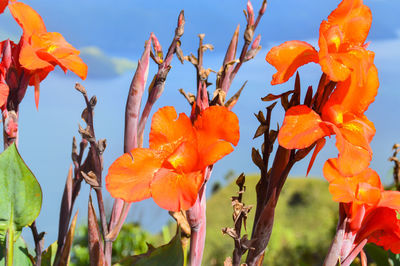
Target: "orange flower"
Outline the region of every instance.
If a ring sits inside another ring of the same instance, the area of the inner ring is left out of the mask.
[[[400,192],[394,191],[385,191],[380,181],[378,174],[372,169],[366,169],[360,174],[350,177],[345,177],[339,172],[337,159],[330,159],[325,163],[323,171],[325,177],[329,182],[329,191],[333,196],[333,200],[343,204],[346,214],[349,219],[349,229],[352,235],[355,235],[355,245],[366,239],[379,245],[396,253],[400,253],[400,221],[397,217],[397,212],[400,211]]]
[[[323,72],[327,74],[331,81],[345,81],[353,71],[357,72],[357,82],[361,85],[365,82],[368,71],[373,61],[374,53],[365,49],[366,45],[364,44],[370,28],[372,20],[372,16],[369,8],[363,4],[363,0],[343,0],[335,10],[328,16],[328,20],[321,23],[320,30],[319,43],[320,51],[318,52],[310,44],[300,41],[289,41],[271,49],[265,59],[277,69],[277,73],[273,75],[271,83],[273,85],[286,82],[296,71],[298,67],[311,62],[320,63]]]
[[[374,125],[363,114],[367,109],[369,105],[375,98],[379,84],[376,67],[372,66],[369,70],[366,84],[361,88],[355,78],[349,77],[346,81],[338,83],[337,87],[323,107],[320,115],[307,106],[303,105],[291,107],[286,113],[282,127],[279,132],[278,139],[280,145],[288,149],[300,149],[308,147],[320,139],[332,135],[336,135],[336,146],[339,152],[338,163],[340,171],[343,175],[348,176],[358,174],[368,166],[372,157],[372,151],[370,147],[370,143],[375,133]]]
[[[87,66],[79,56],[79,51],[66,42],[62,35],[56,32],[47,32],[46,28],[42,19],[38,13],[29,6],[21,2],[11,1],[8,6],[12,15],[23,30],[23,35],[20,42],[21,49],[19,56],[19,62],[23,68],[27,69],[31,76],[29,85],[35,85],[35,98],[36,106],[38,106],[39,96],[39,83],[53,70],[56,65],[60,66],[65,73],[69,69],[83,79],[85,79],[87,74]]]
[[[140,201],[151,197],[162,208],[173,211],[188,210],[196,201],[198,192],[204,181],[204,171],[207,166],[213,164],[226,155],[233,151],[232,145],[237,145],[239,138],[239,127],[238,120],[235,114],[224,107],[214,106],[206,109],[202,112],[193,124],[187,116],[182,113],[178,117],[174,107],[165,107],[158,110],[153,116],[149,141],[149,148],[137,148],[121,156],[110,166],[106,180],[106,187],[114,198],[120,198],[128,202]]]

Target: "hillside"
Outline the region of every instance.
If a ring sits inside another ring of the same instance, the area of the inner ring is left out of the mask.
[[[278,204],[275,219],[275,224],[271,239],[265,258],[265,265],[320,265],[327,251],[335,229],[337,218],[337,204],[332,201],[328,189],[328,185],[325,180],[312,178],[289,178],[282,191]],[[221,228],[234,225],[231,217],[232,211],[230,197],[237,194],[237,186],[234,182],[221,189],[209,198],[207,205],[207,233],[203,265],[223,265],[224,259],[232,254],[233,246],[233,240],[228,236],[222,235]],[[249,205],[255,205],[256,201],[255,186],[258,180],[257,176],[246,176],[246,191],[244,195],[244,204]],[[250,211],[247,227],[248,234],[251,235],[252,221],[254,217],[254,212]]]

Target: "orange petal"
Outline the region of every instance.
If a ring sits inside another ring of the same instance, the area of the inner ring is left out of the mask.
[[[157,150],[162,149],[168,149],[170,153],[174,151],[182,142],[186,141],[192,143],[196,143],[196,139],[194,130],[191,122],[189,118],[183,113],[181,113],[178,118],[174,107],[170,106],[165,106],[167,107],[160,108],[153,116],[151,125],[151,129],[149,138],[149,142],[150,148]]]
[[[8,97],[9,93],[9,88],[7,84],[2,82],[0,82],[0,107],[4,106],[7,102]]]
[[[337,161],[336,157],[335,159],[331,158],[326,161],[323,167],[323,174],[326,180],[330,183],[334,181],[335,179],[343,177],[338,170]]]
[[[344,35],[344,41],[355,45],[359,46],[363,45],[366,39],[371,25],[372,19],[372,15],[370,9],[365,5],[364,5],[362,0],[343,0],[338,6],[328,17],[328,22],[335,25],[339,26]]]
[[[359,182],[358,185],[356,193],[356,197],[358,201],[364,203],[369,204],[374,206],[380,201],[381,197],[381,189],[374,186],[365,182]],[[372,170],[370,169],[365,169],[368,170]],[[376,176],[378,175],[375,172]]]
[[[369,121],[366,116],[362,115],[364,116],[357,117],[345,122],[339,126],[341,133],[347,141],[354,145],[359,146],[367,150],[372,153],[372,151],[369,144],[373,138],[375,134],[375,128],[372,122]],[[343,117],[346,119],[346,116]]]
[[[342,133],[342,129],[338,129],[336,126],[332,125],[332,130],[334,130],[336,134],[336,146],[339,152],[338,161],[338,168],[342,175],[347,176],[353,176],[361,172],[368,167],[372,158],[372,153],[370,150],[360,146],[355,145],[345,138],[347,137],[351,140],[355,140],[354,137],[357,138],[355,133],[354,135],[351,134],[356,132],[346,131],[343,130],[344,136]],[[359,137],[363,137],[360,133]]]
[[[74,54],[65,57],[58,60],[60,62],[60,66],[62,66],[68,69],[73,72],[77,75],[83,80],[86,79],[87,75],[88,68],[87,66],[80,57]]]
[[[32,78],[34,79],[34,94],[36,109],[38,110],[39,101],[40,91],[40,82],[39,77],[38,75],[34,75]]]
[[[163,162],[163,159],[158,152],[150,149],[138,148],[131,151],[132,156],[127,153],[118,158],[109,168],[106,178],[106,188],[114,198],[120,198],[128,202],[134,202],[143,200],[148,198],[151,196],[150,191],[150,184],[155,174],[160,168]]]
[[[326,142],[326,139],[324,138],[320,138],[322,139],[317,140],[317,143],[315,147],[311,158],[308,166],[306,175],[307,177],[312,167],[317,155],[321,150],[324,146]]]
[[[373,170],[369,168],[366,169],[357,175],[346,177],[339,171],[338,159],[329,159],[325,164],[323,168],[324,177],[330,182],[329,189],[335,201],[347,203],[355,201],[358,204],[364,204],[377,205],[377,204],[381,198],[381,191],[383,191],[383,187],[380,181],[378,174]]]
[[[304,105],[301,105],[292,107],[286,112],[284,120],[282,127],[279,132],[278,137],[278,141],[280,145],[288,149],[300,149],[308,147],[321,138],[331,135],[329,128],[323,122],[318,114],[308,107]]]
[[[198,194],[198,192],[204,181],[204,174],[200,171],[183,174],[179,174],[169,169],[161,168],[155,175],[154,179],[151,183],[151,195],[156,204],[162,208],[171,211],[187,210],[195,204]]]
[[[31,36],[31,43],[33,47],[43,49],[47,52],[52,54],[58,58],[62,58],[72,54],[78,55],[79,51],[66,41],[61,33],[55,32],[48,32],[40,34],[35,34]]]
[[[3,13],[8,4],[8,0],[0,0],[0,14]]]
[[[343,81],[347,79],[351,73],[351,69],[343,63],[340,59],[340,54],[336,54],[339,48],[341,40],[336,40],[340,36],[336,36],[334,40],[332,40],[334,34],[330,31],[337,29],[331,29],[331,25],[329,25],[325,20],[321,24],[320,29],[319,44],[320,50],[318,54],[319,59],[319,63],[323,72],[328,75],[330,80],[335,81]]]
[[[273,85],[280,84],[286,82],[296,71],[299,67],[308,63],[313,62],[318,63],[318,54],[314,47],[307,43],[302,41],[289,41],[277,46],[273,47],[268,53],[266,57],[266,61],[272,65],[277,69],[277,73],[274,74],[271,83]]]
[[[379,206],[383,207],[387,207],[392,208],[398,210],[400,210],[400,192],[398,191],[385,191],[382,193],[382,197],[380,203],[379,201]]]
[[[324,107],[325,110],[331,108],[340,109],[341,113],[351,112],[357,115],[361,115],[367,110],[369,106],[374,100],[378,90],[379,84],[377,68],[373,64],[369,69],[366,82],[364,86],[358,86],[356,74],[353,72],[351,76],[347,80],[342,82],[338,82],[336,88],[332,94]],[[322,113],[326,112],[324,109]]]
[[[348,178],[343,177],[338,170],[337,165],[337,158],[327,160],[323,167],[323,173],[324,177],[328,180],[329,184],[329,190],[333,197],[333,201],[340,202],[346,203],[351,202],[355,199],[355,192],[357,184],[354,181],[354,179]]]
[[[54,66],[47,61],[41,59],[37,54],[37,50],[32,47],[32,46],[25,42],[24,42],[21,49],[19,59],[19,61],[22,66],[23,67],[28,70],[34,71],[40,69],[46,69],[50,71],[54,70]]]
[[[182,142],[176,149],[172,154],[170,154],[164,163],[163,167],[177,170],[179,172],[189,172],[194,171],[192,170],[196,168],[198,161],[198,155],[197,146],[187,142]]]
[[[369,70],[373,64],[375,53],[360,47],[355,47],[350,49],[349,49],[344,53],[334,55],[334,57],[348,67],[352,72],[352,77],[356,83],[358,87],[364,87],[367,81],[368,75]]]
[[[391,249],[392,251],[399,250],[400,246],[400,221],[397,217],[397,211],[393,209],[381,207],[380,208],[376,208],[370,212],[364,220],[362,226],[357,233],[355,244],[361,241],[364,239],[368,239],[368,242],[372,242],[378,245],[382,246],[386,249]]]
[[[24,36],[28,38],[34,34],[38,34],[47,32],[45,25],[40,15],[34,10],[29,6],[23,3],[19,2],[14,2],[14,1],[9,4],[9,8],[12,15],[23,30]]]
[[[239,122],[237,116],[226,108],[221,106],[211,106],[204,110],[198,117],[194,124],[196,130],[198,143],[200,165],[200,169],[208,165],[214,164],[217,161],[233,151],[231,144],[236,146],[240,138],[239,127]]]

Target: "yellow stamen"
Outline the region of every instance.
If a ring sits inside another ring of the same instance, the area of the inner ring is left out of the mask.
[[[49,53],[51,53],[58,47],[56,45],[51,45],[47,48],[47,52]]]

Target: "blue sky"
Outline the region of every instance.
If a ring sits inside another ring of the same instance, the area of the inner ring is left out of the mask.
[[[97,138],[107,138],[108,145],[104,155],[105,175],[108,167],[122,152],[125,102],[136,61],[142,52],[145,41],[151,32],[155,32],[165,52],[173,36],[179,10],[184,9],[186,18],[185,33],[182,39],[182,48],[185,55],[196,51],[198,42],[197,34],[206,33],[205,42],[214,44],[215,50],[205,54],[205,65],[216,70],[220,67],[228,43],[237,24],[241,23],[241,31],[245,26],[242,10],[247,2],[238,0],[168,1],[145,1],[131,0],[105,1],[79,0],[59,1],[41,0],[28,3],[41,14],[49,31],[61,32],[69,42],[82,51],[82,56],[89,66],[89,78],[82,82],[90,95],[95,94],[98,99],[95,115],[95,123]],[[47,231],[46,246],[56,239],[59,206],[66,175],[69,167],[72,136],[78,136],[77,131],[81,110],[85,107],[80,94],[74,90],[74,83],[80,80],[73,74],[64,75],[61,71],[55,71],[42,83],[39,111],[35,110],[32,87],[28,92],[21,106],[20,121],[20,150],[23,157],[41,183],[44,195],[43,208],[38,220],[38,229]],[[214,169],[212,180],[222,180],[227,171],[254,173],[258,171],[250,160],[251,148],[260,146],[260,140],[251,140],[258,125],[253,115],[267,106],[259,99],[269,93],[277,93],[293,87],[293,78],[286,84],[274,87],[269,85],[274,69],[263,60],[269,48],[284,41],[296,39],[316,43],[319,25],[338,4],[339,0],[270,0],[266,12],[257,32],[262,34],[261,44],[263,48],[255,60],[245,63],[233,84],[231,94],[247,80],[247,85],[234,111],[238,114],[241,127],[241,139],[234,153],[220,161]],[[400,10],[400,0],[364,0],[373,12],[373,22],[369,38],[371,42],[370,49],[376,52],[375,62],[378,67],[381,87],[376,100],[366,114],[375,124],[377,132],[372,144],[374,155],[372,166],[385,182],[390,182],[391,166],[388,160],[393,143],[400,142],[400,126],[397,109],[400,96],[397,79],[400,73],[400,20],[396,17]],[[195,69],[187,62],[183,65],[174,58],[164,93],[153,110],[166,105],[174,105],[179,112],[189,112],[189,107],[183,97],[177,92],[182,87],[188,92],[195,92]],[[130,217],[143,223],[148,230],[157,231],[169,218],[165,211],[158,209],[151,200],[133,206]],[[0,39],[10,37],[17,41],[21,32],[8,12],[0,16]],[[333,137],[318,157],[310,176],[321,176],[321,168],[325,160],[337,155]],[[316,65],[308,65],[300,69],[301,80],[304,88],[310,85],[316,86],[320,75],[320,68]],[[88,187],[84,185],[78,201],[81,222],[85,222]],[[292,172],[293,176],[304,176],[309,158],[295,166]],[[282,121],[283,113],[278,105],[273,114],[275,124]],[[151,65],[149,78],[155,73],[156,67]],[[252,2],[256,9],[261,4],[260,0]],[[112,208],[110,200],[105,207]],[[215,82],[215,75],[209,79]]]

